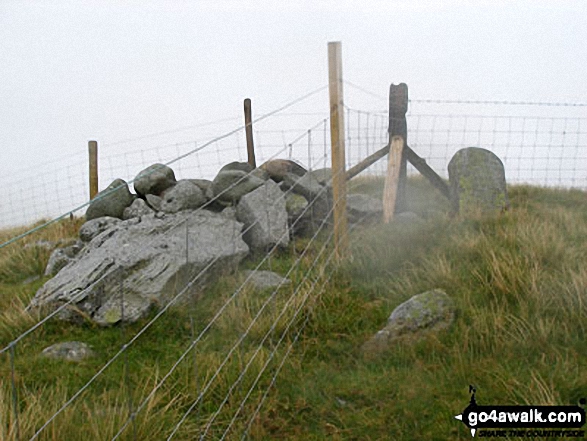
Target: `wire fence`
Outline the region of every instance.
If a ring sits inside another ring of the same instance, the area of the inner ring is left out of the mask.
[[[245,439],[253,437],[260,413],[278,377],[312,317],[313,310],[334,274],[331,216],[336,201],[330,201],[327,186],[307,200],[307,205],[291,226],[309,217],[312,230],[301,246],[283,247],[283,240],[290,239],[290,230],[285,230],[255,262],[252,270],[278,270],[284,278],[277,286],[258,294],[251,287],[251,274],[239,277],[233,270],[234,282],[217,300],[217,307],[204,314],[194,306],[193,293],[207,294],[202,282],[223,263],[220,255],[208,261],[201,269],[176,285],[173,296],[153,314],[139,322],[141,326],[127,326],[129,286],[125,284],[125,262],[117,262],[108,276],[121,279],[110,305],[120,312],[120,337],[112,354],[98,367],[78,371],[77,386],[52,402],[51,412],[32,416],[28,409],[34,408],[37,384],[25,364],[38,336],[53,336],[57,343],[63,336],[50,330],[56,318],[80,310],[92,285],[64,298],[49,314],[37,318],[22,332],[0,343],[0,409],[6,410],[0,418],[0,436],[6,440],[53,439],[62,425],[84,423],[71,415],[94,405],[105,384],[117,378],[124,397],[112,409],[114,423],[97,428],[101,439],[143,439],[156,398],[171,392],[173,396],[167,405],[168,419],[157,439]],[[408,143],[437,173],[446,178],[448,161],[458,149],[472,145],[492,150],[504,163],[508,182],[587,189],[587,122],[585,116],[540,116],[414,113],[408,113]],[[241,126],[218,137],[144,146],[149,137],[110,143],[111,153],[100,158],[100,181],[105,184],[118,177],[132,182],[138,172],[153,163],[171,164],[178,178],[212,179],[220,167],[229,162],[246,160],[243,131]],[[255,121],[256,154],[258,163],[277,158],[290,158],[312,171],[330,166],[329,115],[314,112],[280,115],[280,128],[262,127],[262,120],[277,116],[287,105]],[[19,189],[4,207],[2,220],[9,225],[24,219],[81,211],[87,202],[87,162],[81,156],[64,168],[67,183],[51,181],[51,173],[39,174],[29,191],[22,181],[13,181]],[[345,107],[346,160],[349,168],[388,144],[387,112],[358,110]],[[155,363],[159,373],[150,389],[141,388],[140,366],[133,363],[129,354],[150,348],[150,338],[159,326],[167,326],[178,306],[184,310],[182,330],[171,353]],[[177,253],[185,257],[186,268],[191,262],[190,238],[201,225],[208,203],[187,217],[168,224],[158,237],[140,245],[144,251],[162,241],[175,244]],[[385,174],[385,161],[378,161],[364,172],[376,176]],[[233,244],[261,221],[257,220],[242,230],[233,230]],[[288,118],[304,119],[304,129],[287,125]],[[273,204],[282,204],[294,191],[291,185]],[[422,100],[422,104],[451,105],[463,103]],[[229,191],[254,172],[250,172],[223,191]],[[328,210],[316,208],[328,200]],[[126,148],[138,141],[140,148]],[[27,232],[16,237],[30,239]]]

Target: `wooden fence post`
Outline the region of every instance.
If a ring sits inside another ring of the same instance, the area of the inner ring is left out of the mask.
[[[331,148],[332,158],[332,180],[334,204],[334,232],[335,254],[338,259],[346,257],[348,246],[348,234],[346,204],[346,181],[345,158],[344,115],[342,77],[342,55],[341,42],[328,42],[329,83],[330,113]]]
[[[90,200],[94,198],[98,192],[98,146],[97,141],[88,141],[89,159],[89,182]]]
[[[385,183],[383,199],[384,218],[384,222],[388,223],[392,220],[396,209],[403,209],[405,204],[405,190],[406,170],[407,166],[404,152],[407,138],[407,124],[405,115],[407,111],[408,101],[408,89],[405,83],[397,85],[391,84],[390,89],[389,116],[389,140],[390,147],[388,167]]]
[[[244,101],[245,124],[248,162],[253,168],[256,168],[256,161],[254,147],[253,137],[252,118],[251,101],[248,97]]]

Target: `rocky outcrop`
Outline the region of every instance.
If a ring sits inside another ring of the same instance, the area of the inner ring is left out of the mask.
[[[107,230],[111,228],[121,222],[119,219],[110,217],[101,217],[96,219],[85,222],[80,229],[79,234],[80,239],[84,242],[88,242],[98,235]]]
[[[30,308],[41,307],[54,308],[72,299],[72,307],[65,310],[61,318],[72,320],[86,317],[101,325],[109,325],[122,321],[133,322],[145,316],[153,305],[163,306],[177,294],[177,290],[184,287],[210,264],[210,270],[205,272],[183,297],[184,301],[192,298],[211,275],[231,270],[248,254],[249,248],[240,236],[243,224],[218,214],[203,210],[199,212],[186,211],[158,218],[154,216],[120,222],[93,238],[76,257],[74,261],[69,264],[39,290],[30,304]]]

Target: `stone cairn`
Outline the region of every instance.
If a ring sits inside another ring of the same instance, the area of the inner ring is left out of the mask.
[[[86,211],[86,221],[80,229],[78,242],[55,250],[50,258],[45,275],[55,275],[40,288],[28,308],[46,307],[52,309],[68,304],[58,315],[62,319],[76,321],[88,319],[105,326],[122,322],[133,322],[147,315],[151,308],[174,302],[194,301],[203,286],[214,278],[235,270],[243,259],[252,252],[266,252],[275,247],[286,247],[294,236],[313,234],[323,223],[329,223],[332,205],[330,169],[322,169],[309,172],[293,161],[278,159],[269,161],[255,169],[247,163],[234,162],[223,166],[212,181],[201,179],[177,179],[172,168],[157,163],[140,172],[134,180],[134,195],[125,180],[117,179],[95,197]],[[348,205],[351,219],[376,219],[382,215],[381,201],[363,195],[351,199]],[[263,281],[268,275],[258,274]]]

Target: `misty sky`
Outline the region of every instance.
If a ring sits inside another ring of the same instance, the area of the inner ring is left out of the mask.
[[[307,92],[327,84],[327,41],[342,41],[344,78],[384,97],[391,82],[407,82],[411,98],[553,101],[586,102],[587,3],[581,0],[401,1],[271,1],[267,0],[119,1],[64,1],[0,0],[0,175],[12,175],[23,166],[49,170],[48,160],[73,155],[85,155],[88,139],[110,142],[226,118],[236,118],[213,129],[224,132],[240,123],[243,97],[251,97],[257,115],[271,110]],[[347,101],[360,108],[386,109],[386,102],[344,88]],[[328,112],[327,93],[299,108],[302,112]],[[198,129],[188,135],[197,138]]]

